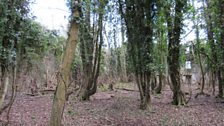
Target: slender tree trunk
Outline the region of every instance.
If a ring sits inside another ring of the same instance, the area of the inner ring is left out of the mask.
[[[223,96],[223,84],[221,75],[221,71],[220,70],[216,71],[218,72],[218,79],[219,83],[218,87],[219,91],[218,93],[218,97],[222,98]]]
[[[17,89],[16,82],[17,69],[17,65],[14,65],[12,69],[13,73],[11,88],[12,86],[11,90],[12,88],[11,93],[11,97],[9,102],[5,107],[5,108],[2,109],[7,109],[8,107],[7,116],[7,126],[9,122],[10,111],[15,100],[16,96]]]
[[[217,50],[216,50],[217,48],[215,44],[213,32],[213,26],[214,28],[212,21],[213,23],[212,16],[209,12],[213,9],[212,8],[211,1],[209,0],[204,0],[203,7],[205,12],[204,15],[206,23],[207,35],[208,41],[211,49],[212,55],[211,53],[212,61],[215,63],[217,63],[218,62],[217,57]],[[217,72],[217,68],[216,64],[211,63],[210,63],[212,75],[212,82],[211,80],[213,91],[213,95],[215,92],[215,81],[218,75]]]
[[[205,76],[202,63],[201,59],[202,61],[200,51],[200,46],[199,33],[199,29],[197,25],[196,27],[196,37],[197,41],[196,39],[197,43],[197,46],[198,50],[197,48],[198,56],[199,64],[201,72],[202,83],[201,94],[204,94],[203,90],[204,92],[205,80],[204,74]]]
[[[6,70],[3,75],[1,81],[0,96],[0,107],[2,108],[3,103],[8,89],[9,81],[9,74],[7,70]]]
[[[0,50],[2,50],[0,59],[1,71],[1,77],[0,94],[0,108],[2,108],[2,105],[4,101],[6,93],[7,93],[9,82],[10,71],[9,70],[10,66],[9,64],[9,60],[8,60],[10,56],[9,53],[13,50],[10,48],[14,47],[15,42],[11,42],[15,39],[11,36],[12,35],[6,34],[2,37],[1,44],[3,45],[1,45],[3,49]],[[15,17],[10,14],[8,14],[7,17],[7,23],[5,29],[6,29],[5,32],[9,32],[7,30],[9,27],[13,29],[14,27],[14,22],[13,22]],[[15,12],[14,7],[14,0],[10,0],[8,4],[6,4],[8,8],[7,8],[9,12],[13,13]]]
[[[220,65],[221,70],[217,71],[219,72],[218,75],[219,73],[218,77],[220,81],[219,82],[219,97],[223,97],[223,93],[224,77],[224,71],[223,73],[224,69],[224,0],[219,0],[220,17],[220,26],[221,24],[220,28],[221,32],[220,36],[221,36],[220,40],[221,48],[221,56],[222,54],[221,60],[221,65],[220,63],[221,67]]]
[[[122,18],[123,19],[121,15],[122,20],[121,18],[121,37],[122,45],[123,47],[121,51],[122,51],[122,53],[121,60],[123,65],[122,66],[123,71],[122,69],[123,76],[122,74],[123,78],[122,76],[124,82],[127,82],[127,75],[126,60],[126,46],[124,44],[125,39],[124,41],[125,34],[124,25]]]
[[[199,63],[200,68],[201,72],[202,83],[201,94],[204,94],[203,90],[204,92],[205,81],[204,72],[202,62],[200,51],[200,45],[199,30],[199,26],[197,25],[199,25],[197,20],[193,19],[195,20],[193,20],[194,26],[196,29],[195,33],[196,37],[197,52]],[[195,7],[194,4],[194,0],[192,0],[192,4],[194,8]],[[194,19],[196,15],[194,11],[193,15],[194,17]]]
[[[158,42],[160,56],[159,61],[160,65],[162,65],[166,64],[164,59],[164,55],[165,51],[164,52],[165,48],[164,50],[164,43],[163,45],[164,41],[164,36],[165,32],[164,34],[164,29],[161,29],[158,34],[159,34],[160,39],[159,37],[159,44]],[[165,78],[163,74],[163,70],[159,69],[158,74],[159,72],[159,83],[157,88],[156,89],[156,93],[160,94],[163,86],[163,79]],[[163,23],[165,22],[161,22]],[[162,25],[164,24],[160,24]]]
[[[221,53],[222,59],[220,60],[220,64],[219,68],[217,72],[218,72],[218,76],[219,88],[219,92],[218,96],[221,97],[223,97],[223,93],[224,77],[224,64],[223,66],[224,62],[224,0],[219,0],[218,3],[217,8],[218,6],[219,11],[219,15],[220,31],[220,40],[219,44],[221,49]]]
[[[159,76],[159,84],[156,90],[156,93],[159,94],[161,93],[162,88],[163,84],[162,80],[164,79],[163,75],[160,71]]]
[[[97,89],[97,81],[99,74],[101,58],[101,53],[103,42],[102,30],[103,28],[103,20],[104,10],[106,3],[103,3],[106,1],[101,1],[99,6],[100,10],[99,14],[98,25],[99,26],[97,31],[96,38],[95,40],[94,37],[92,42],[91,42],[91,38],[87,38],[87,42],[88,41],[93,44],[94,48],[95,46],[95,50],[94,51],[93,47],[87,47],[91,45],[83,45],[83,48],[90,48],[92,49],[87,49],[88,53],[84,52],[82,53],[83,57],[82,56],[83,63],[84,71],[86,71],[85,80],[84,85],[81,92],[81,100],[89,100],[90,96],[96,93]],[[85,38],[84,37],[82,43],[85,44]],[[98,44],[98,38],[100,39]],[[93,57],[93,53],[95,53],[94,55]],[[87,56],[90,55],[90,57]],[[88,30],[87,32],[89,32]],[[85,32],[84,34],[86,34]],[[93,42],[95,43],[92,43]]]
[[[69,84],[69,77],[73,60],[75,52],[76,46],[78,40],[79,24],[76,22],[79,22],[75,19],[73,19],[70,27],[69,34],[65,51],[61,67],[57,77],[58,82],[56,90],[54,96],[50,121],[50,126],[60,126],[62,125],[62,121],[63,114],[66,98],[67,87]],[[79,17],[79,8],[76,4],[75,6],[74,4],[73,17]]]
[[[0,116],[4,111],[5,110],[8,108],[9,108],[7,114],[7,119],[9,119],[9,115],[8,115],[12,105],[14,102],[16,96],[16,92],[17,88],[16,90],[17,86],[16,88],[16,82],[17,68],[18,67],[14,66],[12,68],[13,75],[12,76],[12,81],[11,88],[12,86],[11,90],[12,89],[11,93],[11,97],[8,103],[6,104],[2,107],[1,106],[0,112]],[[4,98],[6,94],[6,89],[5,91]],[[9,86],[9,79],[7,83],[8,83]],[[1,100],[2,101],[2,97]],[[2,104],[2,102],[0,103]]]
[[[180,35],[182,27],[182,21],[183,16],[182,12],[185,4],[186,4],[186,0],[182,1],[183,0],[175,0],[175,5],[176,3],[175,10],[175,15],[173,23],[172,24],[172,20],[170,18],[170,9],[168,9],[166,13],[168,29],[169,45],[168,44],[169,55],[167,60],[168,62],[169,72],[171,81],[173,88],[173,104],[178,105],[184,105],[186,102],[184,94],[181,90],[180,75],[179,69],[180,69],[179,59],[180,45]]]

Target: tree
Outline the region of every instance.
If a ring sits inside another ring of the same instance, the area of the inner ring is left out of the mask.
[[[213,3],[209,0],[204,0],[203,4],[204,12],[204,16],[206,23],[206,29],[208,42],[210,46],[211,51],[211,55],[212,59],[211,57],[212,62],[210,62],[211,69],[212,75],[212,80],[213,92],[214,95],[215,91],[215,84],[216,76],[217,78],[218,74],[216,74],[221,72],[217,72],[221,70],[217,69],[217,65],[213,63],[217,63],[218,62],[217,55],[217,44],[215,43],[214,32],[214,20],[213,22],[214,17],[215,16],[213,16],[208,12],[213,11],[214,11],[212,7],[214,3]]]
[[[201,50],[201,46],[199,45],[201,45],[199,33],[200,31],[199,27],[200,28],[199,26],[200,22],[200,16],[195,13],[199,11],[194,12],[196,11],[193,11],[193,22],[195,30],[196,42],[196,48],[198,59],[199,64],[201,72],[201,76],[202,80],[201,86],[202,86],[200,94],[204,94],[205,78],[205,74],[202,62]],[[193,0],[192,2],[192,6],[195,8],[194,2],[196,1]]]
[[[224,69],[224,0],[219,0],[218,3],[218,7],[220,11],[219,15],[220,29],[220,39],[221,55],[221,63],[220,65],[221,71],[219,71],[219,77],[221,76],[220,82],[219,85],[219,97],[223,97],[223,88],[224,82],[223,82],[224,80],[224,76],[223,78],[224,72],[223,73]]]
[[[169,74],[171,79],[171,82],[173,87],[172,92],[173,90],[173,104],[178,105],[184,105],[186,102],[184,94],[181,90],[180,73],[180,66],[179,62],[180,52],[180,37],[182,26],[183,17],[184,7],[186,6],[187,2],[186,0],[175,0],[174,2],[175,6],[174,8],[174,12],[171,11],[171,2],[169,3],[165,3],[167,4],[166,9],[166,15],[168,30],[168,43],[169,41],[168,48],[168,58],[167,56]],[[174,13],[174,17],[173,17],[172,13]]]
[[[165,78],[164,74],[166,66],[167,66],[166,58],[167,56],[167,38],[166,33],[167,33],[166,29],[167,29],[165,22],[166,24],[165,13],[165,8],[163,6],[163,1],[157,1],[156,5],[157,7],[157,13],[155,27],[156,38],[157,42],[154,51],[155,49],[154,53],[156,62],[157,71],[159,75],[159,83],[156,89],[156,93],[161,93],[162,88],[163,84],[163,81]]]
[[[56,90],[54,96],[50,121],[50,126],[61,126],[61,120],[63,116],[63,114],[66,98],[67,88],[70,82],[69,79],[69,77],[72,65],[73,59],[75,52],[76,45],[78,41],[78,37],[80,18],[80,3],[77,1],[72,1],[73,5],[72,6],[72,18],[70,26],[69,33],[68,37],[65,51],[63,59],[60,70],[57,77],[58,82]]]
[[[223,67],[223,58],[222,58],[224,53],[223,52],[223,34],[222,36],[223,31],[222,27],[223,23],[223,17],[222,19],[223,13],[223,1],[219,0],[212,0],[214,1],[208,0],[204,0],[203,3],[204,15],[206,26],[207,39],[210,46],[211,53],[209,54],[211,55],[207,55],[207,58],[209,58],[209,65],[212,73],[212,77],[213,93],[214,95],[215,89],[215,81],[217,78],[219,92],[218,93],[218,97],[223,97],[223,79],[222,75]]]
[[[94,11],[93,24],[92,28],[90,24],[91,12],[91,0],[90,1],[86,1],[86,8],[84,12],[83,17],[81,17],[85,19],[81,26],[81,49],[80,47],[83,67],[84,77],[84,81],[82,85],[81,98],[81,100],[89,100],[90,96],[96,93],[97,87],[97,80],[99,75],[100,69],[102,48],[103,42],[103,36],[102,32],[103,26],[103,22],[104,10],[107,3],[107,0],[103,0],[95,1],[93,10],[99,13],[97,14]],[[95,26],[95,24],[97,20],[99,21],[97,22],[98,26]],[[98,9],[96,9],[95,5],[98,5]],[[98,15],[98,20],[96,19],[97,15]]]
[[[10,79],[11,75],[15,75],[16,71],[16,59],[16,52],[18,48],[17,45],[18,47],[19,40],[21,36],[20,35],[22,32],[22,25],[24,21],[25,23],[24,19],[26,18],[29,11],[29,6],[28,8],[29,2],[26,0],[16,0],[18,1],[13,0],[7,1],[9,0],[2,0],[0,3],[0,28],[0,43],[1,41],[0,48],[0,59],[1,75],[0,96],[0,108],[6,108],[2,106],[10,81],[11,83]]]
[[[140,93],[140,108],[143,109],[150,109],[150,81],[152,73],[151,67],[153,62],[152,55],[153,42],[152,41],[152,21],[154,16],[153,14],[154,2],[150,0],[142,1],[127,0],[123,1],[119,0],[120,12],[125,22],[127,30],[128,46],[128,53],[131,57],[132,62],[134,67],[135,75],[137,83]]]

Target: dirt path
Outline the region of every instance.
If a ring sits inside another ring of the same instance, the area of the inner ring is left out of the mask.
[[[178,107],[171,104],[170,102],[172,98],[172,92],[166,88],[161,95],[153,95],[152,100],[152,111],[143,111],[139,109],[139,96],[138,92],[128,91],[119,90],[111,92],[100,92],[95,94],[89,102],[77,102],[71,98],[70,102],[67,102],[64,114],[64,125],[67,126],[158,126],[166,126],[175,125],[180,126],[184,125],[189,126],[220,126],[224,125],[224,103],[220,100],[215,98],[215,96],[205,97],[207,96],[200,96],[196,99],[192,98],[188,105],[183,107]],[[17,96],[17,97],[10,114],[10,126],[47,126],[49,120],[53,96],[51,95],[40,96],[32,97],[21,94]]]

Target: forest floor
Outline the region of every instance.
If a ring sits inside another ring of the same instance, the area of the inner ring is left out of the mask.
[[[207,96],[201,95],[197,98],[193,97],[200,91],[195,89],[197,88],[192,88],[192,97],[188,104],[185,106],[178,107],[171,104],[172,98],[172,93],[168,86],[163,89],[162,94],[156,94],[152,95],[152,106],[150,111],[144,111],[139,109],[139,93],[136,88],[133,84],[120,84],[115,91],[107,91],[105,87],[100,87],[100,91],[93,96],[92,96],[90,101],[84,102],[80,102],[71,97],[70,98],[69,102],[66,103],[63,120],[64,126],[190,126],[224,126],[224,100],[215,98],[214,95]],[[23,93],[18,93],[18,94],[10,112],[10,126],[47,126],[49,121],[50,113],[52,104],[53,96],[52,94],[36,96],[29,96]],[[131,91],[121,90],[124,88],[134,89],[136,91]],[[185,91],[190,91],[187,87]]]

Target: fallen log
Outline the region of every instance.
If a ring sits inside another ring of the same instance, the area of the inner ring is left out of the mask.
[[[116,88],[114,89],[120,90],[131,91],[136,92],[140,92],[137,90],[124,88]]]

